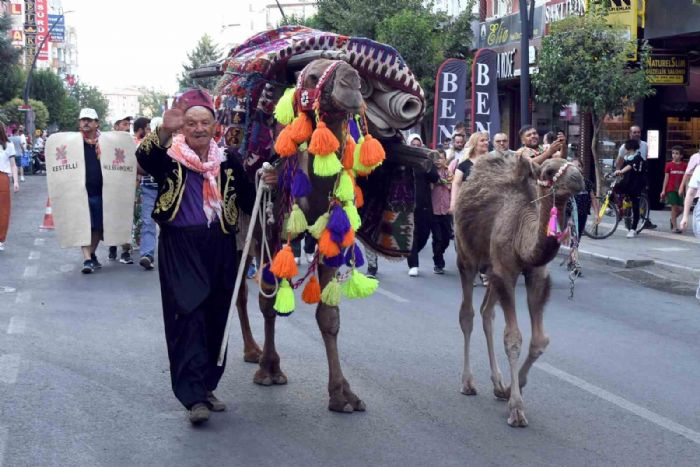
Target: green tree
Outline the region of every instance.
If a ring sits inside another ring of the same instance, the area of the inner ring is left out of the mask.
[[[91,108],[95,109],[101,121],[103,130],[110,129],[106,122],[106,117],[109,105],[107,100],[97,87],[87,85],[79,82],[75,84],[70,93],[65,99],[63,105],[63,110],[58,120],[59,129],[63,131],[77,131],[79,113],[81,108]]]
[[[377,39],[381,23],[402,10],[412,11],[419,13],[430,11],[430,6],[422,0],[318,0],[315,19],[320,29],[346,35],[364,37],[372,39]],[[395,47],[400,44],[392,43]]]
[[[30,94],[30,98],[42,101],[49,110],[49,124],[58,123],[64,110],[67,94],[63,81],[60,77],[50,70],[47,69],[33,72]]]
[[[2,105],[2,113],[7,123],[19,123],[24,124],[25,120],[25,112],[20,111],[19,108],[24,102],[22,98],[17,97]],[[35,117],[35,128],[46,128],[49,122],[49,111],[43,102],[32,99],[30,99],[29,104],[33,109]]]
[[[312,28],[318,29],[319,27],[316,15],[307,17],[301,15],[293,14],[291,15],[286,15],[286,20],[282,19],[277,25],[277,27],[288,25],[297,25],[306,26]]]
[[[626,40],[620,28],[609,25],[602,13],[595,11],[584,16],[567,18],[552,24],[552,33],[543,39],[538,66],[540,71],[532,78],[538,101],[560,106],[576,102],[582,111],[592,116],[593,128],[591,143],[598,193],[602,190],[603,181],[601,164],[598,158],[598,138],[604,119],[608,115],[618,114],[655,92],[648,82],[641,66],[649,55],[649,48],[645,45],[641,46],[638,54],[639,62],[635,64],[628,61],[638,46],[635,42]]]
[[[138,98],[141,115],[151,118],[159,116],[162,116],[163,110],[163,105],[168,96],[167,94],[151,88],[140,88],[142,95]]]
[[[179,86],[181,91],[190,88],[202,88],[211,91],[213,91],[218,81],[218,77],[195,79],[189,78],[189,72],[203,65],[217,61],[222,57],[222,53],[209,35],[206,34],[201,37],[194,50],[187,53],[188,63],[183,64],[183,70],[178,79]]]
[[[0,15],[0,63],[7,64],[11,64],[16,62],[19,56],[20,52],[17,48],[14,47],[11,41],[10,32],[12,28],[12,20],[11,16],[7,14]]]
[[[0,75],[0,103],[6,102],[14,98],[22,95],[22,92],[25,81],[25,74],[21,67],[17,64],[9,64]]]

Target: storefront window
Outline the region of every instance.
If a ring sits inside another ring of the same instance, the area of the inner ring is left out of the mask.
[[[688,157],[697,151],[700,144],[700,118],[696,117],[667,117],[667,122],[666,127],[667,131],[665,153],[663,156],[666,160],[670,160],[671,156],[671,148],[676,145],[681,145],[684,149],[684,157]]]

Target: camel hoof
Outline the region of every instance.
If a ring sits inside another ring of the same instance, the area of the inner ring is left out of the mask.
[[[514,427],[518,427],[523,428],[528,426],[528,422],[524,415],[524,411],[520,409],[512,409],[509,416],[508,421],[509,426]]]
[[[277,373],[272,376],[272,384],[277,385],[286,385],[288,381],[286,375],[283,373]]]
[[[259,363],[260,358],[262,354],[261,350],[255,349],[254,350],[246,351],[244,353],[244,362],[251,363]]]
[[[331,411],[343,413],[352,413],[354,410],[352,406],[348,402],[344,401],[335,401],[331,400],[329,403],[328,409]]]
[[[465,384],[464,384],[460,391],[463,395],[473,396],[477,395],[477,391],[475,387],[472,383],[467,383]]]
[[[366,411],[366,405],[362,400],[358,400],[353,404],[354,406],[353,407],[355,411],[363,412]]]
[[[259,385],[266,386],[270,386],[273,384],[273,380],[272,376],[268,373],[261,370],[258,370],[255,375],[254,378],[254,383]]]
[[[498,387],[494,387],[494,395],[497,400],[506,401],[510,398],[510,388],[504,388],[502,386]]]

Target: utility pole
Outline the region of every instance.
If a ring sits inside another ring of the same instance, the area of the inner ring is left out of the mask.
[[[534,0],[530,1],[530,11],[528,11],[527,0],[519,0],[519,11],[521,23],[520,62],[520,107],[521,127],[525,125],[531,124],[531,114],[529,108],[530,87],[529,64],[529,41],[532,35],[532,24],[534,21]]]

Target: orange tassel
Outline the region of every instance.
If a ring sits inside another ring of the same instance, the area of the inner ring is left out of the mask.
[[[343,167],[347,170],[351,170],[354,165],[354,155],[356,144],[352,137],[348,136],[346,142],[344,150],[342,159],[342,163]]]
[[[320,302],[321,298],[321,289],[318,280],[314,274],[311,278],[305,287],[302,293],[301,297],[304,302],[308,304],[316,304]]]
[[[297,146],[294,141],[291,135],[291,127],[287,125],[280,133],[277,138],[275,142],[274,148],[276,153],[283,157],[289,157],[295,155],[297,151]]]
[[[340,247],[332,240],[330,231],[326,228],[321,235],[318,244],[320,253],[327,257],[332,257],[337,256],[340,252]]]
[[[306,141],[311,137],[313,130],[312,123],[309,117],[305,112],[301,112],[294,120],[290,125],[291,131],[291,138],[296,144],[300,144]]]
[[[364,206],[364,196],[361,188],[356,184],[355,185],[355,205],[358,209]]]
[[[270,267],[270,271],[278,278],[290,279],[298,274],[298,268],[290,245],[286,244],[275,256]]]
[[[343,239],[341,246],[345,248],[350,247],[355,241],[355,234],[354,232],[351,228],[346,234]]]
[[[340,148],[340,143],[336,137],[323,121],[320,121],[311,136],[311,140],[308,149],[309,153],[319,156],[325,156],[336,152]]]
[[[383,148],[380,142],[368,134],[369,135],[365,135],[365,139],[360,149],[360,160],[361,164],[367,167],[373,167],[383,162],[386,156]]]

